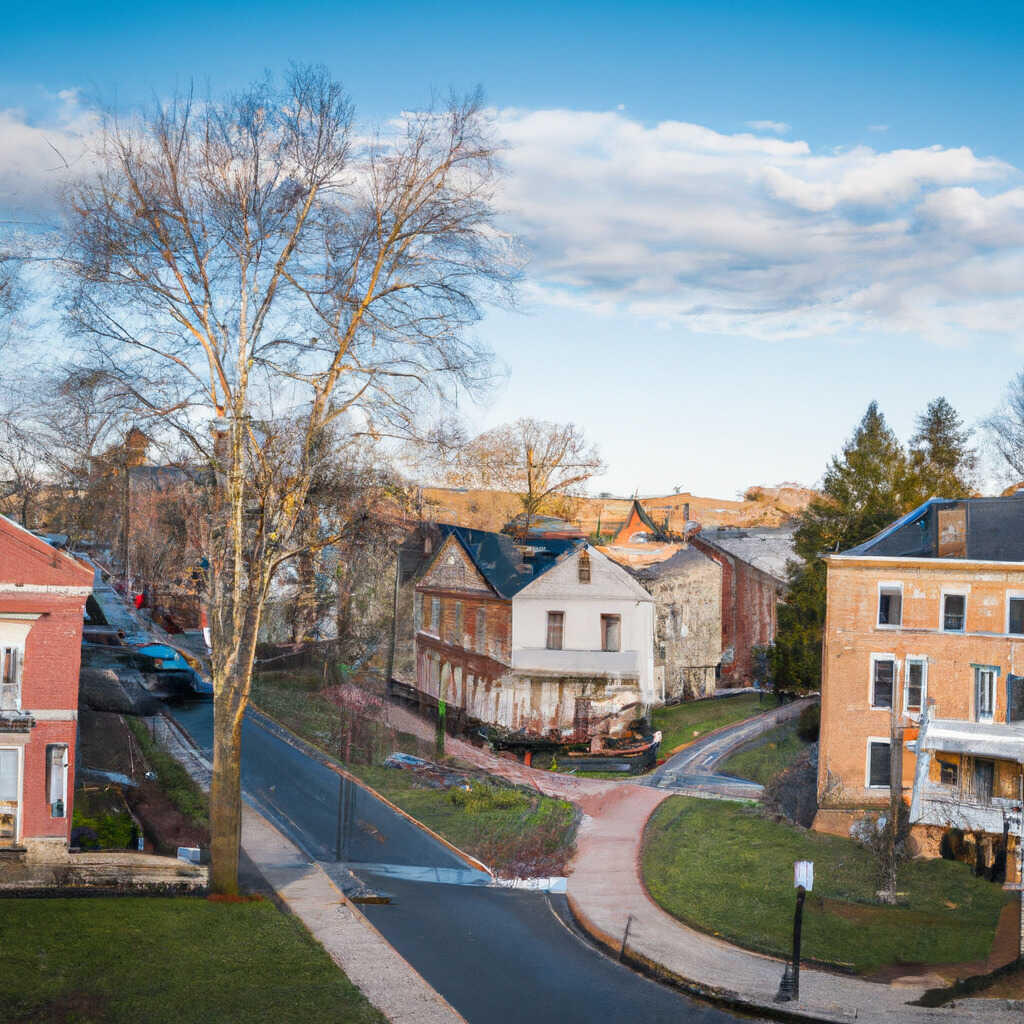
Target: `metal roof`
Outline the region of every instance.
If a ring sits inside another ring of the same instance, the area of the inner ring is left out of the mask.
[[[943,555],[977,561],[1024,562],[1024,491],[1011,496],[959,499],[931,498],[868,540],[842,553],[848,555],[929,558],[938,558],[938,512],[951,509],[964,509],[966,521],[966,554],[959,556]]]
[[[729,528],[703,529],[696,536],[696,541],[703,541],[743,561],[781,581],[785,581],[787,563],[796,557],[793,540],[795,526],[776,528]]]

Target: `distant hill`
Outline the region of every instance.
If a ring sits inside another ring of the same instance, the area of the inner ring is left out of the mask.
[[[747,489],[742,500],[721,499],[684,493],[640,498],[646,510],[659,525],[667,522],[668,531],[681,533],[687,517],[706,526],[780,526],[803,510],[817,492],[795,484],[785,483],[774,487],[755,486]],[[509,492],[433,487],[424,487],[424,514],[438,521],[451,522],[478,529],[498,530],[521,509],[518,498]],[[632,498],[600,498],[582,497],[570,499],[570,508],[565,516],[590,535],[600,524],[602,533],[608,534],[626,519]]]

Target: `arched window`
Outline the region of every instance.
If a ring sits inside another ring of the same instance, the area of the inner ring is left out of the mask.
[[[591,581],[591,565],[588,551],[582,550],[578,558],[578,582],[582,584],[589,584]]]

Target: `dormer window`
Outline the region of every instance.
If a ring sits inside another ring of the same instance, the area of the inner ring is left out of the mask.
[[[589,584],[591,581],[591,566],[589,554],[586,550],[582,550],[578,558],[578,582],[581,584]]]

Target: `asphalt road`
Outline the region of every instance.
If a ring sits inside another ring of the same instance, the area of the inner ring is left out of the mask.
[[[361,789],[356,790],[344,861],[367,884],[392,896],[391,904],[363,905],[362,910],[387,939],[471,1024],[570,1024],[601,1020],[648,1024],[671,1021],[724,1022],[745,1019],[694,1001],[629,970],[600,953],[570,930],[564,897],[483,887],[478,884],[442,884],[396,878],[367,869],[373,864],[431,866],[447,876],[473,881],[465,866],[450,851]],[[243,726],[242,785],[268,815],[332,874],[341,875],[345,867],[336,860],[339,800],[338,775],[247,718]],[[212,709],[210,703],[171,710],[208,756],[212,745]]]

